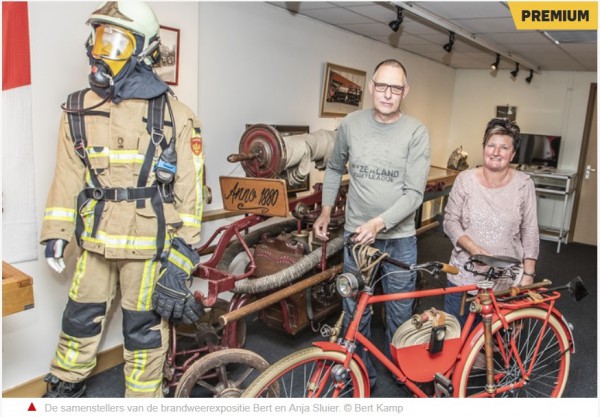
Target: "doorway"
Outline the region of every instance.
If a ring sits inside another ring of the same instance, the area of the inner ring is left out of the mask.
[[[588,103],[588,107],[578,168],[578,175],[579,179],[576,194],[577,197],[573,211],[576,215],[572,217],[572,221],[571,230],[573,230],[572,241],[592,245],[597,245],[597,178],[598,174],[597,155],[597,105],[596,101],[597,93],[597,83],[591,85]]]

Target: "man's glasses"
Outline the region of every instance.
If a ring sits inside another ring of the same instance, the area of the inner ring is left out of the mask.
[[[375,91],[385,93],[389,87],[391,89],[391,93],[395,95],[400,95],[403,93],[405,86],[393,85],[391,85],[383,83],[378,83],[374,81],[373,82]]]

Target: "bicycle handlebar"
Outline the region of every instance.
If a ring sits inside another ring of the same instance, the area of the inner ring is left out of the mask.
[[[431,261],[419,264],[408,264],[387,256],[381,261],[390,263],[404,269],[412,271],[423,270],[428,272],[433,275],[439,274],[439,272],[442,272],[455,275],[459,273],[459,270],[455,266],[445,263],[437,261]],[[362,247],[367,245],[357,244],[352,241],[353,234],[351,234],[345,245],[351,249]],[[372,257],[377,258],[387,254],[377,249],[373,248]]]

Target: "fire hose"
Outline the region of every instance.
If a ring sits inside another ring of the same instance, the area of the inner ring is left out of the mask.
[[[301,277],[319,264],[321,260],[322,252],[322,248],[317,248],[294,264],[276,273],[259,278],[247,278],[236,282],[233,292],[238,293],[255,294],[281,287],[288,284]],[[326,259],[342,250],[343,246],[343,237],[339,237],[327,242],[326,253]]]

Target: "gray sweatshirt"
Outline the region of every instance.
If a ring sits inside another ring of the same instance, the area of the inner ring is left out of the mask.
[[[347,163],[350,180],[346,206],[345,231],[354,232],[357,227],[374,218],[379,216],[384,220],[385,228],[377,235],[377,239],[387,239],[411,236],[415,234],[415,224],[414,213],[422,203],[424,191],[428,177],[430,162],[430,152],[429,135],[426,127],[414,118],[403,114],[399,120],[389,124],[379,123],[372,117],[372,109],[353,112],[345,117],[338,128],[333,152],[328,162],[323,185],[322,205],[333,206]]]

